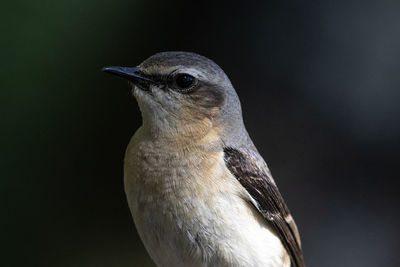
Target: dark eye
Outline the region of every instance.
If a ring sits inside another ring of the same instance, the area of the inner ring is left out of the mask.
[[[194,85],[195,81],[196,81],[194,77],[188,74],[177,74],[175,78],[175,83],[179,90],[180,89],[185,90],[189,89]]]

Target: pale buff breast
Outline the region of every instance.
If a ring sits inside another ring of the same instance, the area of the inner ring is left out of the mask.
[[[139,130],[133,138],[127,150],[125,162],[125,189],[132,214],[138,231],[149,254],[159,266],[283,266],[290,267],[290,261],[279,239],[271,230],[265,221],[249,202],[249,196],[245,190],[227,169],[223,160],[223,153],[218,149],[210,149],[204,150],[199,147],[191,149],[180,148],[176,150],[172,147],[166,148],[167,144],[161,142],[147,141]]]

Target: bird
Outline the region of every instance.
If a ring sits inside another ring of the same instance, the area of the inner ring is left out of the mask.
[[[126,149],[124,163],[124,189],[136,229],[147,251],[157,266],[190,267],[216,266],[277,267],[305,267],[298,229],[282,197],[267,165],[250,138],[243,121],[241,106],[238,95],[224,71],[210,59],[192,52],[173,51],[156,53],[135,67],[124,67],[114,66],[104,67],[103,71],[127,80],[138,103],[142,118],[142,124],[132,137]]]

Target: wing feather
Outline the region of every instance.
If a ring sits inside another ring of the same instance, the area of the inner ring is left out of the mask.
[[[248,192],[250,196],[254,199],[253,203],[257,209],[274,229],[280,238],[282,243],[291,257],[291,267],[305,267],[304,263],[298,230],[296,225],[277,187],[265,168],[260,168],[255,160],[238,150],[227,146],[224,150],[224,158],[227,168]]]

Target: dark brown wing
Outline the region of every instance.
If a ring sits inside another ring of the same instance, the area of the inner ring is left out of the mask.
[[[258,210],[275,230],[285,248],[290,256],[292,267],[304,267],[303,257],[297,228],[283,199],[278,189],[267,173],[257,166],[256,162],[245,154],[238,150],[227,146],[224,150],[224,159],[228,169],[248,192],[255,202],[254,204]]]

